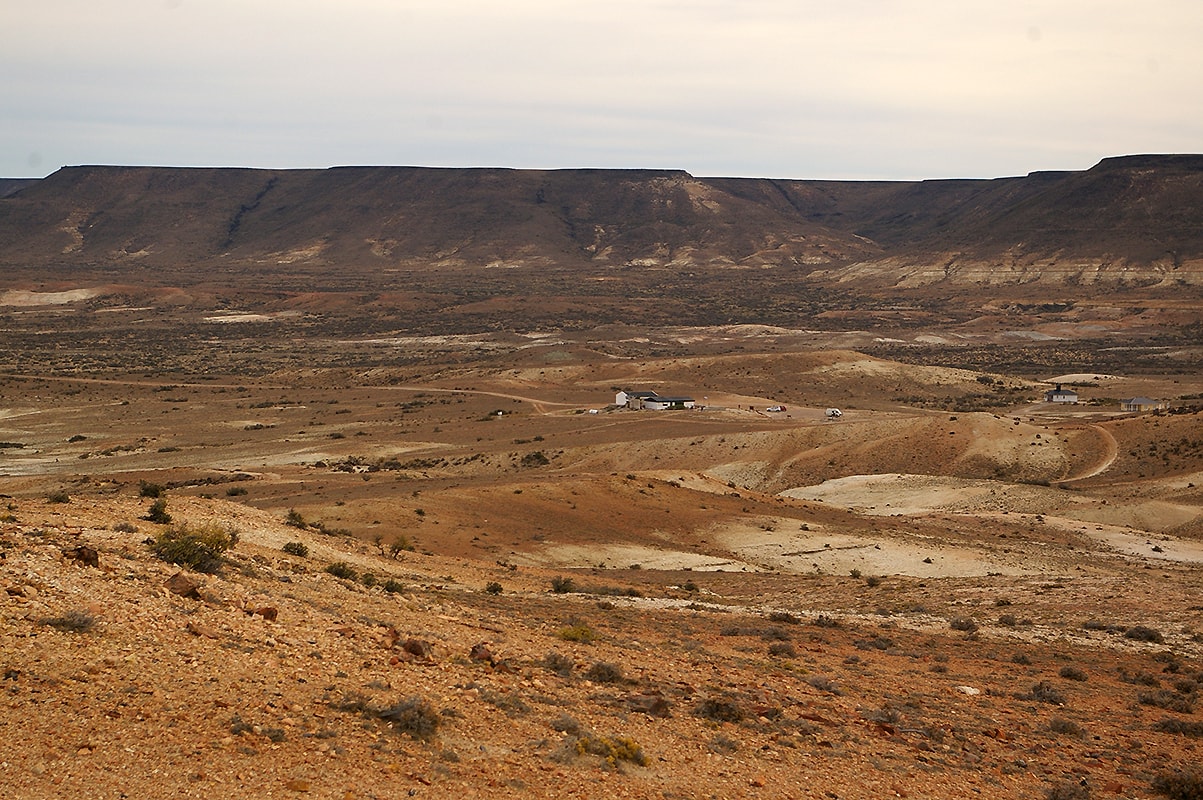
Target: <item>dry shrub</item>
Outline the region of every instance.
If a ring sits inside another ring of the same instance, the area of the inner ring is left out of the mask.
[[[1154,777],[1151,784],[1153,790],[1173,800],[1203,800],[1203,770],[1197,767],[1185,769],[1163,772]]]
[[[180,522],[162,531],[150,541],[149,547],[154,555],[164,561],[205,573],[216,573],[224,563],[224,553],[237,543],[237,533],[213,523],[207,523],[193,527]]]
[[[586,679],[598,683],[620,683],[624,681],[623,669],[619,665],[609,662],[603,662],[599,661],[594,663],[585,674]]]
[[[693,710],[696,716],[718,722],[728,722],[737,723],[744,719],[746,713],[742,703],[736,698],[728,694],[703,698]]]
[[[391,727],[398,732],[406,734],[417,740],[428,741],[436,735],[440,722],[440,717],[426,698],[414,695],[400,701],[393,706],[382,710],[377,713],[380,718],[389,722]]]
[[[96,624],[96,618],[89,611],[81,609],[73,609],[60,616],[41,619],[41,624],[66,632],[81,633],[91,632]]]

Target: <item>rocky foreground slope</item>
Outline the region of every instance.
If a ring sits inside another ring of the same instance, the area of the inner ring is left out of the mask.
[[[216,575],[186,570],[155,557],[146,543],[173,528],[143,519],[149,501],[101,487],[69,496],[10,498],[0,526],[3,690],[0,780],[8,797],[239,796],[270,797],[819,797],[1198,797],[1200,722],[1195,708],[1203,678],[1196,632],[1155,628],[1150,609],[1188,604],[1191,582],[1184,574],[1160,586],[1161,568],[1125,576],[1088,566],[1075,577],[919,582],[908,579],[623,571],[571,575],[406,552],[390,557],[361,542],[297,527],[229,501],[173,497],[174,528],[239,534]],[[1077,597],[1116,597],[1108,617],[1077,620]]]

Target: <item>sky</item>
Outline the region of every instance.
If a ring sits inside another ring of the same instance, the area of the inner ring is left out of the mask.
[[[318,168],[341,165],[485,166],[523,168],[664,168],[705,176],[844,179],[992,178],[1044,170],[1087,169],[1104,157],[1137,153],[1203,152],[1203,2],[1191,0],[603,0],[0,0],[0,177],[42,177],[65,165],[93,164]]]

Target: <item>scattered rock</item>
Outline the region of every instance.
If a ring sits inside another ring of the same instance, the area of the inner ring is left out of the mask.
[[[429,663],[433,663],[433,647],[429,642],[411,637],[407,639],[402,646],[402,650],[415,658]]]
[[[635,695],[627,698],[626,703],[627,708],[634,712],[646,714],[650,716],[665,718],[670,715],[670,703],[660,693]]]
[[[191,619],[186,625],[186,630],[190,633],[196,636],[201,636],[211,639],[217,639],[221,637],[221,634],[213,628],[204,624]]]
[[[178,572],[168,579],[164,585],[172,593],[190,599],[201,600],[200,588],[202,584],[199,580],[182,572]]]
[[[285,788],[297,792],[308,792],[311,790],[311,786],[310,782],[302,779],[290,779],[285,784]]]
[[[276,621],[278,614],[278,609],[273,606],[262,606],[264,607],[257,608],[254,613],[259,616],[268,621]]]
[[[84,545],[80,545],[75,547],[63,550],[64,557],[72,559],[86,566],[99,568],[99,552],[95,549]]]
[[[959,685],[954,687],[955,691],[961,694],[969,696],[976,696],[981,694],[981,690],[971,686],[965,685]]]
[[[489,649],[486,643],[482,642],[474,645],[471,649],[469,654],[469,658],[474,661],[485,662],[491,666],[497,663],[495,658]]]

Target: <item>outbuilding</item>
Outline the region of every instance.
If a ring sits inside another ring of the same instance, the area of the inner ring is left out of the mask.
[[[691,409],[695,407],[695,402],[693,398],[687,397],[678,397],[656,396],[656,397],[643,399],[642,404],[643,408],[650,410]]]
[[[1078,402],[1078,395],[1075,391],[1063,388],[1061,384],[1057,384],[1055,389],[1045,392],[1045,402],[1052,403],[1068,403],[1072,404]]]
[[[1168,407],[1166,401],[1159,401],[1146,397],[1141,396],[1122,400],[1120,402],[1121,410],[1127,412],[1146,412],[1163,411]]]

